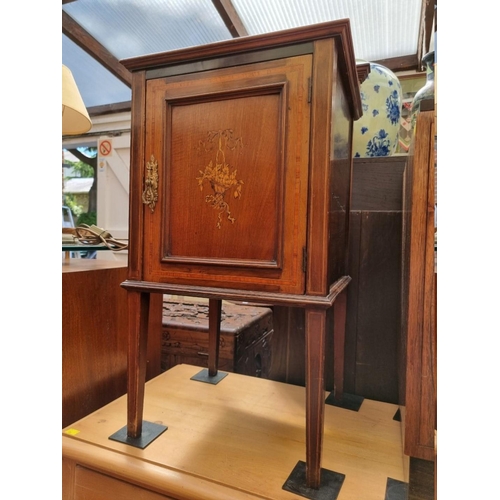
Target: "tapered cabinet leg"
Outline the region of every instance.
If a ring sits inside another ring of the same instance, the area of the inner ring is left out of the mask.
[[[344,392],[344,363],[345,341],[346,317],[346,303],[347,294],[345,289],[337,297],[333,305],[333,312],[334,316],[333,320],[334,324],[334,333],[333,337],[334,353],[334,398],[337,400],[341,400]]]
[[[204,369],[190,378],[193,380],[214,384],[218,384],[221,380],[227,376],[227,373],[218,371],[219,352],[221,325],[221,321],[222,301],[219,299],[209,299],[209,334],[208,357],[208,369]]]
[[[150,299],[149,293],[129,291],[128,296],[129,327],[128,358],[127,409],[127,425],[120,429],[108,438],[110,439],[143,449],[164,432],[168,427],[164,425],[143,420],[147,359],[147,343],[149,319]]]
[[[149,293],[135,292],[128,292],[129,328],[128,362],[127,425],[127,435],[132,438],[137,438],[141,435],[144,403],[144,392],[146,376],[147,352],[147,333],[149,317],[149,311],[150,297]]]
[[[208,366],[209,376],[212,377],[216,376],[218,371],[219,351],[220,340],[221,306],[222,301],[215,299],[209,299],[209,335],[208,358]]]
[[[333,306],[333,368],[334,385],[333,390],[325,400],[326,404],[358,412],[365,398],[359,395],[344,393],[344,387],[345,347],[346,319],[347,290],[345,289],[337,296]]]
[[[283,489],[313,500],[337,498],[345,478],[344,474],[321,468],[322,451],[324,427],[325,391],[324,372],[325,366],[326,322],[327,310],[305,309],[306,378],[306,462],[299,461],[284,484]]]
[[[324,383],[325,348],[326,310],[306,310],[305,321],[306,351],[306,483],[308,488],[319,489],[320,483],[321,461],[324,419],[324,402],[325,398]]]

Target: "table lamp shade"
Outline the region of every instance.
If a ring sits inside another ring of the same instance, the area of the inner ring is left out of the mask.
[[[62,135],[72,135],[81,134],[89,131],[92,126],[90,118],[84,103],[80,94],[73,76],[71,72],[66,66],[62,65]]]

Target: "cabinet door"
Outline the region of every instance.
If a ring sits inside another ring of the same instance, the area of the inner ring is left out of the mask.
[[[303,253],[306,242],[306,228],[310,111],[308,96],[312,59],[310,54],[278,60],[150,80],[146,89],[146,124],[145,157],[149,159],[145,174],[145,186],[158,186],[157,202],[145,210],[144,239],[144,278],[148,281],[272,291],[288,293],[304,293]],[[149,199],[145,189],[145,203]]]

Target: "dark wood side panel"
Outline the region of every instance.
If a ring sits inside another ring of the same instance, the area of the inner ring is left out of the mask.
[[[397,344],[399,335],[400,294],[401,213],[362,212],[361,216],[360,267],[359,274],[356,343],[355,392],[368,398],[398,404]]]
[[[353,168],[349,254],[349,273],[352,278],[348,291],[345,361],[346,367],[344,391],[387,402],[398,403],[397,384],[401,375],[398,343],[400,339],[398,317],[400,313],[399,300],[401,272],[399,257],[401,249],[400,242],[403,180],[406,155],[381,158],[355,158]],[[371,331],[370,319],[373,315],[378,325],[376,333]],[[373,274],[373,267],[376,271],[381,266],[382,279],[378,280]],[[379,389],[386,379],[390,386]],[[377,257],[377,251],[382,255]]]
[[[76,264],[68,264],[62,273],[62,428],[67,426],[126,393],[127,373],[127,293],[120,285],[127,277],[127,267],[94,260],[82,263],[72,271]],[[151,320],[149,328],[147,379],[152,378],[160,373],[161,330],[161,297],[153,295]],[[82,265],[86,266],[87,270],[81,270]]]
[[[409,475],[409,479],[408,500],[435,500],[437,497],[435,488],[436,484],[436,475],[435,462],[411,457],[410,456]]]
[[[406,156],[393,156],[384,158],[358,158],[354,159],[354,164],[352,194],[351,211],[355,212],[362,211],[402,211],[403,179]]]
[[[274,330],[273,339],[271,368],[269,378],[273,380],[302,386],[305,385],[305,317],[303,309],[278,306],[273,307],[273,326]]]
[[[347,317],[345,351],[344,391],[385,402],[398,403],[399,356],[397,347],[400,335],[401,239],[403,178],[406,156],[398,157],[355,159],[353,163],[348,270],[352,280],[347,289]],[[300,309],[274,308],[273,364],[272,379],[300,385],[304,385],[304,336],[303,332],[304,311]],[[326,390],[333,390],[333,353],[332,338],[329,334],[326,340]],[[331,314],[327,315],[328,331],[332,331]]]
[[[350,213],[349,263],[349,274],[352,280],[347,290],[347,304],[346,333],[344,359],[345,368],[344,381],[344,390],[346,393],[355,394],[356,390],[356,367],[357,345],[359,292],[360,268],[361,236],[361,221],[362,215],[359,211]],[[327,361],[327,390],[333,390],[333,357],[331,362]],[[330,347],[327,347],[327,352],[331,352]]]
[[[126,279],[127,267],[111,269],[100,269],[92,271],[66,272],[62,275],[62,411],[62,427],[66,426],[122,395],[126,392],[127,331],[126,292],[119,287],[120,282]]]

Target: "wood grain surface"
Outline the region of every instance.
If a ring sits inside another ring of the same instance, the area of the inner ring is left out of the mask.
[[[281,488],[298,461],[305,459],[305,388],[231,373],[216,386],[190,380],[201,368],[188,365],[177,366],[146,383],[144,414],[146,420],[167,425],[169,429],[142,451],[107,438],[126,424],[126,398],[122,397],[85,418],[71,425],[63,431],[63,448],[65,488],[64,500],[73,499],[75,466],[83,467],[176,499],[236,500],[254,498],[281,500],[291,500],[297,497]],[[397,405],[365,400],[358,413],[327,405],[325,415],[322,467],[347,475],[337,500],[384,500],[387,477],[404,481],[404,457],[402,451],[400,422],[393,420]]]

